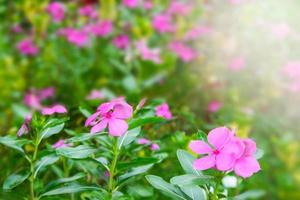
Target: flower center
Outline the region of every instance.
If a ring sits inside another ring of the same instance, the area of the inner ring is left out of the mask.
[[[110,111],[105,114],[105,118],[110,119],[112,118],[112,111]]]
[[[213,150],[213,154],[216,155],[217,155],[221,152],[220,151],[216,149],[217,150]]]

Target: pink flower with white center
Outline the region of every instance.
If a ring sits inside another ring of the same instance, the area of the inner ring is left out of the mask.
[[[49,4],[47,8],[47,12],[51,15],[53,21],[55,22],[59,22],[63,20],[64,18],[65,8],[64,4],[57,2],[53,2]]]
[[[128,129],[128,125],[126,121],[128,119],[132,117],[133,111],[132,107],[126,102],[123,99],[119,98],[106,103],[101,104],[97,109],[96,113],[92,114],[85,122],[85,126],[91,126],[91,133],[95,133],[103,131],[106,127],[108,127],[108,131],[110,135],[115,136],[120,136],[124,134],[127,130]]]
[[[92,19],[96,19],[98,17],[98,13],[96,9],[93,9],[95,8],[91,5],[86,5],[80,8],[79,9],[79,14],[82,16],[90,17]]]
[[[210,102],[208,106],[208,111],[213,113],[216,112],[223,106],[221,102],[214,100]]]
[[[158,48],[153,48],[151,49],[149,48],[144,40],[142,40],[137,42],[136,46],[140,54],[142,59],[145,60],[151,61],[157,64],[161,64],[162,60],[161,62],[160,53],[160,49]]]
[[[198,26],[196,27],[195,27],[191,29],[185,34],[184,39],[187,40],[194,40],[199,38],[210,33],[211,33],[212,29],[210,27],[206,26]]]
[[[21,126],[17,133],[17,136],[20,137],[25,134],[28,134],[29,132],[29,125],[32,118],[32,115],[30,114],[26,116],[24,122]]]
[[[172,114],[169,109],[169,105],[166,103],[164,103],[160,105],[155,108],[156,114],[156,116],[161,117],[162,117],[168,120],[172,119]]]
[[[112,40],[112,42],[114,45],[115,46],[120,49],[126,49],[129,45],[129,37],[127,35],[123,34],[121,35],[120,35],[116,37]]]
[[[17,49],[24,55],[30,55],[32,56],[37,54],[39,50],[37,46],[35,45],[31,39],[27,38],[26,38],[22,40],[17,44]]]
[[[284,38],[291,34],[291,29],[289,25],[285,23],[280,23],[272,25],[271,30],[274,36],[276,36],[278,38]]]
[[[244,143],[244,150],[242,154],[239,156],[235,162],[233,169],[236,174],[237,175],[242,177],[245,178],[252,176],[253,174],[261,170],[259,163],[254,156],[255,151],[256,153],[256,144],[253,140],[249,139],[237,139]]]
[[[111,21],[107,20],[99,22],[98,22],[95,24],[91,24],[86,27],[88,32],[89,32],[95,36],[97,36],[104,37],[109,35],[113,30],[113,25]]]
[[[176,1],[172,1],[167,11],[168,14],[173,15],[178,15],[185,16],[189,14],[192,10],[193,8],[191,4],[189,4],[181,2]]]
[[[169,46],[169,47],[181,60],[185,62],[189,62],[193,60],[197,57],[197,52],[195,50],[183,43],[178,41],[173,41]]]
[[[145,0],[143,4],[143,6],[145,10],[149,10],[153,8],[153,4],[152,0]]]
[[[145,138],[139,138],[137,141],[137,143],[141,145],[150,144],[151,142],[151,141]]]
[[[87,44],[89,43],[89,37],[87,33],[83,30],[77,30],[70,28],[69,28],[65,30],[65,34],[67,38],[67,39],[70,43],[74,44],[79,47],[83,47],[88,45]]]
[[[103,99],[105,98],[105,97],[103,93],[101,92],[103,91],[97,90],[92,90],[88,96],[87,95],[86,99],[91,100],[100,99],[98,100]]]
[[[65,147],[69,147],[70,145],[65,142],[65,140],[61,139],[56,142],[56,143],[51,146],[56,149]]]
[[[42,114],[45,115],[52,115],[56,113],[60,114],[67,113],[67,109],[62,105],[58,104],[55,105],[50,107],[44,107],[42,110]]]
[[[122,4],[127,7],[130,8],[134,8],[138,6],[139,2],[139,0],[122,0]]]
[[[161,14],[153,17],[152,21],[152,25],[155,30],[161,33],[174,32],[176,29],[175,25],[172,23],[172,19],[170,15],[166,14]]]
[[[157,151],[161,148],[160,147],[158,144],[154,143],[152,145],[151,143],[150,149],[153,151]]]
[[[195,160],[193,164],[194,169],[201,170],[205,170],[211,168],[215,168],[221,171],[226,171],[232,169],[234,166],[236,159],[241,156],[244,149],[244,144],[239,140],[234,139],[234,133],[225,127],[220,127],[214,129],[209,132],[208,136],[208,140],[209,144],[206,143],[200,140],[195,140],[190,142],[189,147],[192,151],[196,153],[204,156],[199,159]]]
[[[241,69],[245,68],[246,64],[245,58],[241,56],[237,57],[236,57],[232,59],[229,63],[228,68],[232,71],[236,72],[241,70]]]

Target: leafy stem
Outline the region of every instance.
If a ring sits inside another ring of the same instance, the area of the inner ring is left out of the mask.
[[[115,188],[114,178],[116,171],[116,167],[117,161],[119,154],[118,144],[117,139],[114,140],[113,151],[113,159],[110,167],[109,174],[109,181],[108,188],[110,193],[112,194]]]
[[[32,159],[30,161],[30,169],[31,175],[29,179],[30,183],[30,194],[31,200],[36,200],[37,198],[35,197],[34,186],[35,177],[34,176],[34,169],[37,156],[38,148],[39,144],[37,139],[36,138],[34,145],[34,151]]]

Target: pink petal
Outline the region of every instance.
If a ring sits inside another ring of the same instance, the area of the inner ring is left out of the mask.
[[[249,139],[244,139],[243,141],[245,146],[245,150],[244,154],[245,156],[249,156],[253,155],[256,151],[256,144],[253,140]]]
[[[216,168],[221,171],[224,171],[232,169],[233,165],[234,167],[235,160],[236,160],[234,155],[232,154],[227,154],[221,153],[216,156]]]
[[[62,105],[56,105],[52,108],[54,109],[56,113],[66,113],[67,111],[67,109]]]
[[[42,109],[42,114],[45,115],[51,115],[55,113],[53,112],[55,112],[53,108],[49,107],[46,107]]]
[[[93,121],[95,121],[100,114],[100,112],[97,112],[88,117],[85,123],[85,126],[91,126]]]
[[[261,169],[259,164],[257,160],[254,157],[250,156],[246,156],[248,157],[243,157],[238,160],[235,165],[234,170],[237,175],[242,177],[245,178],[252,176],[254,172],[255,173],[257,172]]]
[[[102,131],[107,127],[108,121],[107,120],[103,120],[99,122],[99,123],[92,127],[91,131],[92,135],[93,133],[97,133]]]
[[[240,139],[236,137],[234,137],[226,144],[225,145],[221,151],[222,153],[227,154],[233,155],[236,159],[240,158],[244,153],[245,149],[245,145],[244,142]]]
[[[127,125],[126,121],[118,119],[112,118],[114,119],[110,119],[109,122],[108,129],[109,127],[109,134],[113,136],[120,136],[124,134],[127,131],[128,127],[128,123]]]
[[[197,170],[205,170],[211,168],[215,166],[216,160],[214,159],[216,159],[214,155],[208,155],[210,156],[206,156],[199,159],[195,160],[193,164],[193,168]]]
[[[207,154],[211,152],[212,150],[210,146],[204,142],[199,140],[194,140],[189,143],[189,148],[194,152],[198,154]]]
[[[208,135],[208,142],[212,145],[217,149],[220,149],[229,141],[233,134],[232,133],[228,128],[224,127],[219,127],[210,131]]]
[[[114,109],[113,116],[120,119],[128,119],[132,116],[133,112],[133,110],[131,106],[125,102],[121,102],[123,103],[117,103],[114,107]]]

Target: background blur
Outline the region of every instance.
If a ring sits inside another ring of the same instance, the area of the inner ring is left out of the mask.
[[[188,135],[198,129],[207,130],[218,125],[225,125],[236,129],[239,136],[254,138],[264,154],[260,160],[262,171],[243,183],[243,188],[264,190],[267,194],[261,199],[300,199],[300,145],[299,141],[300,123],[300,25],[300,2],[296,0],[220,0],[178,1],[190,5],[186,12],[181,5],[171,13],[175,31],[161,30],[155,26],[155,16],[172,11],[167,9],[171,1],[140,1],[140,7],[132,8],[121,5],[120,1],[113,0],[99,1],[88,0],[56,1],[64,4],[64,20],[55,23],[47,6],[50,1],[24,0],[11,1],[0,0],[0,135],[15,134],[29,109],[24,102],[24,95],[36,89],[54,87],[56,95],[54,101],[62,103],[75,112],[79,107],[86,104],[86,96],[94,89],[101,90],[104,96],[126,96],[129,102],[136,104],[143,98],[163,98],[169,103],[176,119],[166,131],[161,130],[161,138],[169,141],[162,147],[174,157],[177,148],[186,148],[186,142],[181,139],[183,132]],[[0,147],[1,164],[0,181],[7,176],[10,167],[19,161],[15,154]],[[180,171],[180,167],[175,167],[170,159],[156,171],[169,170],[170,174],[164,175],[167,179]],[[92,30],[92,26],[99,19],[112,22],[114,30]],[[129,45],[121,49],[111,41],[121,34],[126,34],[129,38]],[[30,54],[23,52],[31,46],[20,47],[20,41],[28,38],[39,50]],[[91,6],[96,14],[91,16],[79,10],[86,6]],[[143,52],[137,43],[144,41],[152,52]],[[160,61],[155,61],[155,50],[159,51]],[[73,123],[81,127],[82,119]],[[160,25],[168,29],[165,21]]]

